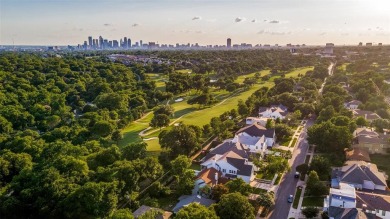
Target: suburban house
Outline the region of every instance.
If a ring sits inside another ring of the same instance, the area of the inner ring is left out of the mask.
[[[353,100],[344,104],[345,108],[353,110],[351,109],[358,109],[358,107],[361,103],[362,105],[362,102],[357,100]]]
[[[373,214],[378,218],[386,219],[390,219],[390,195],[378,194],[365,192],[361,191],[357,191],[356,193],[357,207],[361,209],[365,212]]]
[[[162,209],[151,207],[144,205],[143,205],[135,211],[133,213],[134,218],[137,218],[146,213],[153,210],[158,210],[156,211],[162,212],[156,216],[155,219],[167,219],[171,217],[172,213],[167,211],[162,210]]]
[[[281,105],[272,105],[269,107],[260,107],[259,110],[259,117],[262,117],[274,119],[280,118],[278,119],[283,119],[287,116],[288,112],[288,111],[287,107],[284,106],[280,104]]]
[[[383,191],[387,189],[386,177],[384,173],[378,171],[377,165],[361,161],[347,161],[343,167],[334,168],[332,172],[332,179],[331,184],[332,188],[340,188],[340,183],[346,183],[352,185],[359,190],[363,189],[374,190],[381,190]]]
[[[375,219],[379,218],[390,219],[390,196],[386,195],[376,194],[358,191],[355,190],[354,186],[344,183],[340,183],[339,188],[331,188],[328,196],[324,200],[324,206],[323,210],[326,211],[330,219]]]
[[[257,124],[265,127],[267,123],[268,119],[269,118],[259,117],[247,117],[246,120],[246,125],[248,125]]]
[[[197,203],[204,206],[208,207],[214,203],[215,203],[215,201],[211,199],[206,198],[199,195],[194,194],[192,195],[183,195],[178,199],[179,201],[175,206],[173,209],[173,212],[176,213],[182,208],[187,206],[192,203]]]
[[[256,124],[252,124],[254,125],[247,126],[242,128],[236,132],[235,136],[232,141],[233,142],[237,142],[242,144],[249,148],[250,152],[259,153],[263,154],[268,147],[272,147],[275,143],[276,140],[275,129],[268,129],[263,126]]]
[[[386,133],[378,133],[373,130],[374,129],[362,128],[357,128],[353,134],[354,138],[352,147],[355,148],[365,149],[366,150],[370,153],[379,153],[384,154],[388,153],[390,146],[388,139],[389,139]]]
[[[365,213],[362,209],[356,208],[346,208],[330,206],[328,210],[328,215],[329,219],[377,219],[377,217],[373,214],[366,212]]]
[[[202,160],[203,161],[201,164],[202,170],[205,169],[213,168],[218,171],[222,172],[222,176],[226,178],[241,178],[248,183],[254,180],[255,176],[254,172],[256,168],[249,160],[250,151],[248,147],[238,142],[226,141],[210,151]]]
[[[362,128],[358,128],[353,132],[353,136],[356,137],[362,135],[376,137],[380,136],[379,135],[373,128],[361,127]]]
[[[329,194],[324,200],[324,206],[323,211],[328,211],[331,206],[335,207],[348,208],[356,208],[356,194],[355,187],[351,185],[344,183],[340,183],[338,188],[330,188],[330,190]]]
[[[198,194],[199,189],[207,185],[208,186],[212,187],[218,184],[224,184],[228,182],[230,180],[227,178],[223,177],[223,176],[222,172],[212,167],[207,169],[202,169],[197,175],[195,181],[195,186],[192,193],[194,194]]]
[[[367,111],[358,109],[353,109],[352,111],[354,118],[358,117],[362,117],[366,119],[366,120],[370,122],[377,119],[381,119],[381,117],[376,113],[371,111]]]
[[[371,162],[371,160],[368,151],[362,148],[357,148],[359,147],[355,148],[354,149],[345,151],[346,155],[346,160],[349,161],[360,161]]]

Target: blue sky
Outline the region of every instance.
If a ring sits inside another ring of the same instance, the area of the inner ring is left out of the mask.
[[[244,42],[256,44],[284,44],[288,43],[299,44],[323,44],[327,42],[333,42],[337,44],[355,44],[359,42],[390,43],[390,0],[384,0],[284,0],[238,0],[232,1],[215,0],[211,1],[201,0],[74,0],[0,0],[0,44],[5,45],[14,43],[20,45],[73,45],[83,42],[90,35],[96,38],[100,35],[109,39],[118,39],[126,36],[135,41],[143,40],[144,42],[175,43],[225,44],[227,36],[232,38],[233,44]]]

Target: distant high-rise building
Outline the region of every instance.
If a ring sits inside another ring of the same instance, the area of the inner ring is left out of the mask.
[[[359,42],[358,46],[363,46],[363,43],[361,42]]]
[[[87,49],[88,45],[87,46],[87,41],[84,41],[83,48],[83,49]]]
[[[123,42],[123,48],[127,49],[128,48],[127,41],[127,37],[124,37]]]
[[[127,41],[128,48],[131,48],[132,44],[131,46],[131,39],[129,37]]]
[[[93,48],[93,41],[92,36],[89,36],[88,39],[88,44],[90,48]]]
[[[98,48],[98,40],[97,39],[93,39],[93,47],[94,49]]]
[[[334,44],[332,43],[326,43],[326,45],[324,53],[330,55],[334,54],[333,53]]]
[[[117,40],[113,40],[113,48],[118,48],[119,46],[119,44]]]
[[[104,38],[103,43],[102,49],[107,49],[108,47],[108,41],[109,40],[105,39]]]
[[[382,46],[382,43],[378,43],[378,46]]]
[[[372,43],[366,43],[366,46],[372,46]]]
[[[99,45],[100,49],[103,49],[104,45],[104,41],[102,36],[99,36]]]
[[[227,48],[231,48],[232,44],[230,43],[232,43],[231,38],[227,38]]]

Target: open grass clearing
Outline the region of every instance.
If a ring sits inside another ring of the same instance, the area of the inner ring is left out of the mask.
[[[303,199],[302,206],[305,207],[311,206],[318,207],[323,207],[324,201],[324,197],[304,197]]]
[[[371,161],[372,163],[376,164],[379,170],[381,171],[385,171],[388,176],[390,176],[390,154],[385,154],[387,155],[381,154],[372,154],[370,155]]]
[[[296,209],[297,209],[299,202],[300,197],[302,192],[302,188],[297,188],[294,198],[293,204],[293,208]]]

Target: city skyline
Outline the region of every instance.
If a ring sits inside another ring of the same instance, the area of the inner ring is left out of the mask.
[[[337,0],[325,1],[292,0],[260,1],[247,0],[243,1],[223,1],[219,0],[211,1],[196,0],[126,1],[121,0],[109,1],[103,0],[98,2],[87,0],[76,1],[72,0],[53,1],[43,0],[2,0],[0,7],[1,16],[0,45],[75,45],[85,41],[86,36],[98,36],[103,35],[111,39],[118,39],[128,35],[135,41],[154,42],[162,44],[177,44],[198,43],[204,45],[226,45],[226,39],[231,38],[234,44],[246,43],[257,44],[294,44],[323,45],[328,42],[333,42],[337,45],[349,44],[354,45],[360,42],[368,42],[390,44],[390,3],[384,0],[366,1],[341,1]]]

